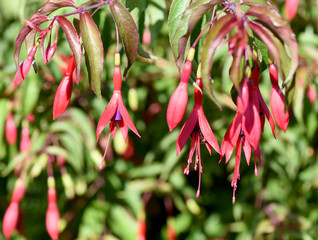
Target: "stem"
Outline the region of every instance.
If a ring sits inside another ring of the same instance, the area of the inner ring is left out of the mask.
[[[61,16],[65,17],[73,15],[80,13],[96,8],[98,8],[98,9],[103,6],[110,3],[111,2],[113,1],[111,0],[108,0],[104,1],[98,4],[93,5],[88,7],[82,8],[80,8],[74,11],[67,14],[60,15],[54,16],[54,18],[50,20],[52,20],[56,19],[56,18]]]
[[[117,24],[115,22],[116,33],[117,47],[117,51],[115,52],[119,53],[119,33]]]
[[[214,21],[218,18],[220,14],[224,12],[225,10],[229,8],[229,4],[228,6],[224,7],[216,16],[211,19],[211,20],[207,25],[201,32],[195,41],[192,46],[192,48],[195,48],[198,42],[202,36],[203,34],[210,25],[211,27],[211,25],[213,22]]]

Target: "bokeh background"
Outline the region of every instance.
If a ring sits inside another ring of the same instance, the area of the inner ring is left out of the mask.
[[[169,45],[167,19],[171,2],[162,0],[134,1],[138,7],[130,8],[134,17],[138,17],[140,38],[143,48],[159,59],[138,58],[129,72],[127,79],[123,84],[123,99],[142,138],[138,138],[129,130],[128,146],[124,144],[119,134],[111,143],[107,156],[106,168],[98,169],[106,144],[107,126],[100,141],[96,142],[96,125],[112,94],[113,58],[116,48],[114,24],[107,5],[93,16],[101,32],[105,51],[105,62],[102,80],[103,104],[90,90],[84,66],[80,85],[74,85],[71,103],[67,111],[56,120],[52,120],[53,99],[59,83],[63,76],[61,69],[66,65],[65,59],[71,52],[60,28],[57,52],[49,64],[44,67],[39,50],[35,58],[38,68],[38,75],[32,69],[22,85],[14,88],[13,80],[16,70],[13,59],[15,39],[24,25],[23,18],[27,19],[45,3],[41,0],[0,0],[0,210],[0,220],[8,206],[16,179],[14,168],[28,156],[26,193],[20,204],[21,213],[18,230],[14,232],[12,239],[49,239],[45,226],[45,216],[47,205],[47,181],[46,160],[53,161],[60,216],[60,239],[136,239],[137,227],[142,221],[146,222],[147,239],[174,239],[167,234],[175,231],[178,239],[318,239],[318,102],[314,96],[318,89],[318,2],[313,0],[300,1],[297,15],[290,24],[297,37],[300,49],[300,65],[296,73],[293,96],[290,106],[290,122],[286,134],[277,129],[277,136],[275,140],[267,123],[261,139],[262,162],[258,167],[258,176],[254,176],[254,161],[248,167],[242,154],[241,176],[236,193],[236,203],[232,205],[232,189],[230,184],[234,166],[234,155],[227,165],[214,151],[210,157],[203,144],[201,148],[203,169],[200,198],[195,197],[198,181],[198,173],[192,170],[188,177],[183,174],[187,161],[190,142],[177,158],[175,141],[181,126],[170,133],[166,123],[166,110],[169,99],[179,81],[179,74]],[[228,72],[232,59],[225,47],[219,50],[213,68],[214,90],[223,108],[222,113],[207,96],[203,99],[205,112],[220,145],[229,125],[235,114],[235,106],[230,98],[231,83]],[[13,113],[18,130],[18,143],[9,147],[4,135],[5,123],[9,111]],[[31,150],[27,153],[18,152],[22,126],[28,126],[31,134]],[[265,100],[269,105],[270,87],[268,72],[266,69],[261,76],[260,88]],[[189,101],[186,117],[190,114],[193,104],[193,87],[189,84]],[[270,1],[283,13],[284,1]],[[59,156],[66,157],[66,164],[61,167],[55,160]],[[27,55],[24,46],[20,59],[25,59]],[[133,1],[127,0],[126,7],[132,6]],[[69,12],[67,8],[57,14]],[[29,121],[31,113],[35,121]],[[77,4],[85,2],[77,0]],[[0,232],[0,240],[4,238]]]

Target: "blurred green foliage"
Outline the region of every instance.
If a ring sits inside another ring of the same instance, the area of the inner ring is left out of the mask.
[[[1,0],[0,5],[0,177],[0,213],[1,219],[9,203],[15,180],[14,167],[28,156],[27,189],[20,206],[24,225],[22,233],[15,232],[12,239],[49,239],[45,226],[45,215],[47,204],[46,167],[42,160],[46,156],[62,156],[67,159],[63,172],[54,162],[54,173],[58,195],[58,205],[61,216],[61,239],[136,239],[137,221],[145,217],[147,226],[147,239],[167,239],[167,218],[172,216],[178,239],[302,239],[309,240],[318,238],[318,101],[311,103],[306,96],[307,86],[313,86],[317,91],[318,42],[317,1],[300,1],[297,17],[291,23],[300,45],[301,68],[306,74],[297,69],[294,97],[291,106],[291,120],[286,134],[278,130],[276,140],[272,136],[271,131],[267,123],[261,141],[262,162],[258,169],[258,177],[254,176],[254,167],[241,162],[241,177],[236,195],[236,203],[232,206],[232,190],[230,183],[235,161],[218,163],[219,155],[209,156],[206,150],[202,150],[203,169],[200,198],[195,197],[198,180],[197,172],[193,171],[187,177],[183,173],[188,155],[187,150],[183,150],[180,156],[176,157],[176,140],[180,127],[170,133],[167,126],[165,114],[169,99],[178,83],[179,75],[169,46],[167,17],[171,1],[155,0],[121,1],[129,8],[139,28],[140,37],[148,29],[152,35],[150,45],[141,44],[144,49],[156,56],[160,60],[149,60],[139,57],[130,70],[127,79],[123,84],[123,96],[126,107],[129,86],[136,88],[138,99],[138,111],[129,112],[142,138],[138,138],[129,131],[129,139],[133,144],[134,152],[127,160],[111,147],[107,155],[107,165],[102,171],[98,169],[106,143],[105,130],[100,141],[96,143],[96,124],[112,94],[113,56],[116,48],[114,25],[110,15],[108,6],[104,7],[93,16],[101,32],[106,56],[102,78],[102,104],[90,89],[84,69],[80,85],[74,85],[71,103],[67,111],[55,121],[52,120],[53,99],[62,74],[59,68],[64,64],[62,56],[71,54],[64,36],[60,28],[57,53],[49,64],[44,66],[39,52],[35,57],[38,68],[38,75],[33,70],[18,88],[13,87],[13,78],[16,71],[13,58],[15,40],[23,24],[22,18],[28,19],[46,1],[36,0]],[[234,115],[233,106],[229,93],[232,86],[228,72],[233,57],[226,55],[227,49],[223,48],[218,51],[213,69],[214,86],[215,92],[223,107],[222,113],[206,96],[204,100],[205,113],[220,144]],[[18,143],[20,139],[20,132],[28,114],[33,113],[36,121],[29,123],[31,135],[31,150],[27,153],[19,153],[18,144],[9,147],[4,138],[5,118],[11,110],[14,114],[15,123],[18,127]],[[267,71],[263,71],[260,88],[266,102],[269,103],[270,87]],[[193,87],[189,86],[188,117],[193,105]],[[282,13],[284,1],[280,0],[273,3]],[[300,74],[305,83],[297,85]],[[21,59],[26,58],[26,50],[22,49]],[[121,54],[124,61],[124,52],[121,48]],[[86,1],[75,1],[78,5]]]

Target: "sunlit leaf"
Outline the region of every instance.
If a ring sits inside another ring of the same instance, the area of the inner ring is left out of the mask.
[[[138,52],[139,36],[137,27],[131,15],[127,9],[120,3],[116,1],[111,1],[109,6],[114,20],[118,28],[122,41],[126,55],[127,59],[127,65],[123,74],[124,78],[127,74],[128,70],[130,67],[134,62],[137,56]]]
[[[85,52],[85,57],[89,80],[92,89],[96,95],[102,102],[101,91],[101,75],[103,70],[104,60],[104,51],[100,33],[94,21],[89,13],[85,12],[84,14],[81,14],[80,21],[80,26]]]

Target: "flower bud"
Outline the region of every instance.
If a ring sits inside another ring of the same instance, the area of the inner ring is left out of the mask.
[[[31,142],[30,141],[29,128],[27,127],[23,127],[22,130],[22,135],[20,143],[20,151],[23,152],[28,152],[30,149]]]
[[[133,87],[129,89],[128,94],[128,101],[129,107],[130,107],[132,111],[137,111],[138,109],[138,95],[136,89]]]
[[[59,221],[60,217],[58,208],[56,202],[56,191],[54,188],[50,188],[48,191],[48,206],[46,214],[46,228],[48,233],[52,240],[57,240],[59,235]]]
[[[15,144],[17,139],[17,129],[14,121],[13,114],[10,113],[7,117],[6,121],[5,130],[5,134],[7,142],[11,145]]]
[[[18,179],[16,183],[15,188],[12,195],[12,202],[17,202],[17,203],[23,198],[25,190],[25,186],[23,181],[20,179]]]
[[[59,168],[65,165],[66,161],[66,159],[62,156],[57,156],[56,161],[57,165]]]
[[[36,45],[32,47],[31,51],[30,51],[28,56],[25,60],[20,66],[18,71],[16,73],[14,79],[14,86],[16,86],[18,85],[24,80],[28,73],[31,67],[33,59],[37,50],[38,46],[38,44],[36,44]]]
[[[142,39],[143,44],[148,45],[151,43],[151,33],[149,29],[150,28],[145,28]]]
[[[16,228],[18,220],[19,213],[19,209],[18,202],[16,202],[12,201],[6,211],[3,219],[2,228],[3,233],[6,239],[9,239]]]
[[[310,85],[307,90],[307,96],[311,104],[314,104],[317,98],[317,94],[315,89],[314,87]]]
[[[146,222],[143,220],[138,220],[137,225],[137,233],[136,240],[145,240],[146,238]]]
[[[53,107],[53,120],[54,120],[61,115],[65,111],[69,104],[71,98],[73,83],[71,78],[73,78],[71,76],[66,74],[63,78],[59,85],[55,95]]]
[[[288,21],[291,21],[295,16],[297,12],[299,1],[300,0],[286,0],[285,3],[285,16]]]

